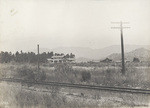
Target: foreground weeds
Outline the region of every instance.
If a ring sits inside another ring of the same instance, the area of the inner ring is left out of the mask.
[[[73,66],[69,64],[55,64],[53,68],[48,66],[40,66],[40,70],[38,72],[37,67],[37,66],[33,64],[1,64],[0,73],[0,77],[9,78],[14,78],[31,81],[51,81],[62,82],[71,83],[99,85],[112,86],[140,88],[149,88],[150,90],[150,68],[140,68],[132,66],[130,66],[126,67],[126,71],[125,75],[122,75],[120,67],[111,68],[107,67],[90,69],[90,70],[85,69],[78,67],[80,68],[73,68]]]
[[[86,108],[95,107],[110,107],[131,106],[129,107],[138,106],[148,106],[149,96],[143,95],[132,94],[122,93],[118,93],[103,91],[86,90],[78,89],[63,88],[51,86],[46,86],[40,85],[42,86],[32,85],[28,86],[17,83],[8,83],[0,82],[0,107],[17,108],[66,108],[64,107],[71,108],[75,108],[88,107]],[[71,83],[88,84],[96,85],[113,86],[125,87],[142,88],[147,89],[145,88],[150,88],[150,81],[149,68],[142,68],[128,67],[126,70],[126,74],[124,75],[121,74],[121,68],[105,68],[85,70],[83,69],[76,69],[72,68],[72,65],[66,64],[58,64],[54,66],[54,68],[46,66],[40,66],[40,70],[38,72],[36,65],[32,64],[1,64],[0,73],[0,78],[15,78],[30,81],[54,81]]]
[[[104,91],[91,90],[79,89],[61,88],[59,87],[49,86],[45,88],[45,86],[39,87],[37,86],[27,87],[17,83],[6,83],[2,82],[4,83],[0,83],[0,94],[1,92],[0,99],[0,107],[5,108],[5,107],[10,108],[94,108],[123,107],[148,106],[149,98],[149,96],[140,94],[121,93]]]

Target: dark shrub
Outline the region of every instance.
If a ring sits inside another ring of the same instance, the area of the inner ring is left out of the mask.
[[[40,71],[35,73],[35,81],[39,82],[47,80],[46,79],[46,73],[44,71],[40,70]]]
[[[58,64],[54,66],[55,68],[55,72],[64,72],[62,73],[66,72],[67,73],[72,71],[72,67],[69,65],[65,63],[61,63],[63,64]]]
[[[17,73],[16,77],[20,79],[21,78],[23,80],[34,81],[35,77],[35,76],[32,69],[28,68],[25,66],[21,68],[19,68],[17,69]]]
[[[91,75],[90,72],[82,72],[82,81],[87,81],[91,79]]]
[[[17,71],[17,75],[15,76],[18,80],[19,79],[30,81],[44,81],[46,79],[46,75],[44,71],[42,70],[37,71],[37,69],[35,68],[33,68],[25,66],[24,67],[18,68]]]
[[[54,70],[56,78],[56,81],[59,81],[62,82],[60,81],[65,82],[74,83],[75,81],[76,76],[77,78],[75,71],[73,70],[71,65],[66,63],[63,63],[59,64],[55,64],[55,70]]]

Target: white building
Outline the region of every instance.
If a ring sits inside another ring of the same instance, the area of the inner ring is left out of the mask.
[[[75,62],[75,58],[65,58],[65,56],[63,55],[55,56],[57,55],[53,56],[52,57],[47,59],[49,63],[57,63],[70,62]]]

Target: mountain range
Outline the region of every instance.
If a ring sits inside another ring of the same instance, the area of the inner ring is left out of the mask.
[[[121,46],[119,45],[111,45],[113,46],[109,46],[104,48],[98,49],[94,49],[86,47],[60,47],[52,49],[44,48],[40,48],[40,53],[45,52],[49,52],[53,51],[55,53],[65,53],[63,54],[71,53],[75,54],[77,60],[83,61],[94,60],[99,60],[103,59],[107,57],[113,58],[113,56],[119,55],[119,54],[121,51]],[[150,45],[125,45],[124,50],[125,48],[125,53],[130,54],[130,52],[134,53],[132,55],[136,54],[137,53],[141,52],[141,49],[143,52],[142,48],[146,50],[149,50],[150,49]],[[141,48],[140,52],[139,50],[138,50],[139,52],[135,52],[135,53],[131,51],[137,50],[135,49],[140,49]],[[34,52],[36,52],[36,50],[31,50]]]
[[[140,48],[136,49],[130,52],[126,53],[125,54],[125,60],[133,61],[133,59],[134,57],[139,58],[140,61],[150,61],[150,50],[143,48]],[[121,54],[119,53],[114,53],[110,55],[106,58],[112,59],[114,61],[120,61],[121,59]]]

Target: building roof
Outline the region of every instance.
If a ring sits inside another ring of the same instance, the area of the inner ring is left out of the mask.
[[[62,58],[65,56],[63,55],[59,55],[61,56],[52,56],[51,58],[55,59]]]
[[[112,59],[107,58],[101,61],[102,62],[112,62]]]

